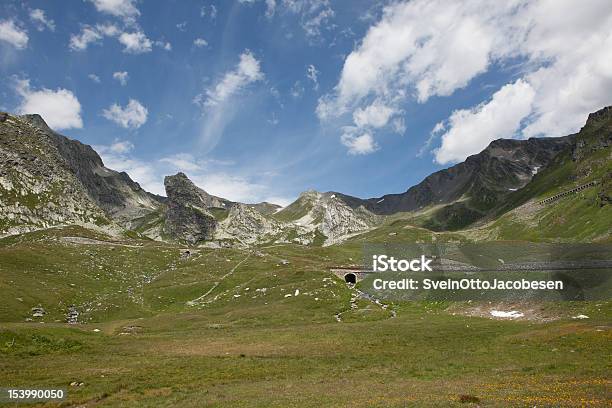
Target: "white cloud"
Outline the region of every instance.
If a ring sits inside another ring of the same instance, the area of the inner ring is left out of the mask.
[[[40,31],[43,31],[45,28],[51,31],[55,31],[55,23],[52,19],[48,19],[45,14],[44,10],[38,9],[31,9],[30,12],[30,19],[36,24],[36,28]]]
[[[114,153],[122,154],[127,153],[133,150],[134,149],[134,145],[133,143],[129,141],[124,141],[116,140],[109,146],[109,150]]]
[[[134,18],[140,15],[139,10],[135,7],[134,3],[137,1],[134,0],[90,0],[94,5],[97,11],[117,17],[125,18],[129,19]]]
[[[357,128],[351,127],[345,127],[344,131],[341,137],[342,144],[348,148],[348,153],[352,155],[364,155],[372,153],[379,149],[371,134],[366,132],[362,133],[357,133],[361,131]]]
[[[380,101],[376,101],[365,108],[359,108],[353,112],[353,117],[354,123],[359,127],[365,127],[380,128],[386,126],[392,116],[397,113],[395,109],[385,105]]]
[[[153,160],[141,160],[134,155],[134,145],[129,141],[116,140],[112,144],[94,146],[95,150],[99,153],[106,167],[119,171],[125,171],[146,190],[159,195],[166,195],[163,183],[164,176],[174,174],[179,171],[186,173],[191,180],[199,187],[211,194],[235,201],[250,203],[265,201],[286,205],[290,202],[287,198],[282,197],[277,194],[269,187],[249,177],[229,173],[225,170],[211,168],[211,166],[225,166],[233,163],[213,159],[201,160],[196,159],[193,155],[185,153],[179,153]]]
[[[102,39],[102,35],[94,27],[88,26],[83,26],[79,34],[72,34],[70,38],[69,46],[71,50],[77,51],[81,51],[86,50],[89,44],[98,42]]]
[[[436,161],[441,164],[463,160],[469,155],[483,150],[490,142],[499,138],[511,138],[519,129],[522,121],[530,113],[535,94],[534,90],[529,83],[519,79],[515,83],[506,85],[494,94],[490,101],[467,110],[454,111],[449,120],[449,130],[442,135],[442,144],[435,152]],[[438,132],[440,128],[437,124]]]
[[[18,49],[24,49],[27,45],[29,38],[27,34],[27,31],[17,26],[13,20],[2,20],[0,23],[0,40],[8,43]]]
[[[212,88],[206,91],[207,98],[204,104],[207,106],[215,106],[225,101],[232,96],[240,91],[253,82],[261,81],[264,76],[261,70],[259,61],[253,56],[251,52],[247,50],[240,55],[240,61],[234,69],[224,74],[223,78]]]
[[[33,90],[28,79],[18,79],[15,83],[15,90],[21,98],[21,102],[15,111],[21,114],[40,114],[49,126],[53,129],[57,130],[75,128],[83,128],[83,123],[81,117],[81,106],[77,98],[71,91],[61,88],[54,90],[43,88],[39,90]]]
[[[88,78],[94,82],[98,83],[102,82],[101,81],[98,75],[92,73],[88,75]]]
[[[116,25],[107,23],[108,24],[97,24],[96,27],[97,31],[101,34],[105,36],[112,37],[119,35],[121,31],[119,29]]]
[[[121,33],[118,38],[119,42],[125,47],[123,51],[124,53],[139,54],[149,52],[152,50],[152,42],[144,33],[140,31],[130,33],[126,32]]]
[[[175,168],[180,171],[188,172],[192,172],[201,171],[203,168],[191,154],[179,153],[160,159],[160,162],[169,164]]]
[[[155,45],[167,51],[171,51],[172,49],[172,45],[171,43],[166,41],[155,41]]]
[[[211,194],[234,201],[249,203],[254,203],[260,201],[266,192],[266,187],[241,176],[237,176],[224,173],[205,173],[189,175],[190,179],[198,186]]]
[[[472,79],[489,70],[492,65],[514,64],[524,84],[530,86],[534,93],[533,100],[524,116],[528,119],[519,123],[517,135],[525,136],[566,134],[576,130],[583,124],[586,114],[612,102],[612,2],[605,0],[590,0],[577,7],[572,0],[516,0],[509,2],[493,2],[482,0],[448,2],[441,0],[414,0],[389,3],[384,9],[381,19],[370,28],[355,50],[346,57],[339,81],[333,91],[319,100],[316,112],[322,120],[338,118],[370,104],[372,100],[382,100],[385,105],[396,109],[408,100],[424,103],[434,96],[444,97],[469,84]],[[481,134],[491,126],[484,115],[474,115],[483,107],[477,106],[467,110],[473,113],[472,130]],[[463,148],[455,154],[448,154],[448,144],[439,151],[440,160],[458,160],[469,152]],[[514,98],[506,98],[507,103],[515,102]],[[449,123],[451,135],[456,134]],[[475,147],[480,144],[466,143]]]
[[[208,43],[205,39],[201,38],[196,38],[193,43],[196,47],[204,47],[208,45]]]
[[[310,64],[307,68],[307,76],[313,83],[313,87],[316,91],[319,88],[318,77],[319,72],[314,65]]]
[[[144,161],[137,158],[133,157],[131,153],[135,146],[129,141],[116,141],[109,146],[101,145],[92,146],[101,157],[105,166],[116,171],[128,173],[132,179],[140,184],[145,190],[158,195],[165,195],[165,191],[163,183],[163,175],[159,173],[159,169],[150,161]]]
[[[136,129],[146,123],[148,114],[148,110],[138,101],[134,99],[130,99],[128,103],[125,107],[121,107],[120,105],[116,104],[111,105],[108,109],[103,110],[103,116],[108,119],[125,128],[129,128]]]
[[[271,18],[275,15],[276,5],[276,0],[265,0],[266,4],[266,17]]]
[[[175,25],[179,31],[186,31],[187,23],[188,22],[184,21]]]
[[[119,72],[114,72],[113,75],[113,79],[114,79],[120,82],[121,85],[123,86],[127,85],[127,83],[129,79],[129,75],[127,71],[121,71]]]

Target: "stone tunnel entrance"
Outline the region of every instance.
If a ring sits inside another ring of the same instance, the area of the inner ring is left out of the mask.
[[[348,273],[344,275],[345,282],[351,284],[356,284],[357,278],[356,280],[356,275],[353,273]]]

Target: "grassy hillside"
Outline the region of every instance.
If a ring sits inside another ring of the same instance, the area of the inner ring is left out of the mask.
[[[4,299],[0,310],[0,382],[16,387],[67,387],[69,405],[110,406],[345,406],[350,400],[351,406],[466,406],[460,401],[478,401],[485,406],[550,406],[605,405],[609,396],[609,363],[600,357],[609,354],[611,309],[609,301],[538,305],[539,311],[561,318],[550,322],[492,320],[460,313],[460,303],[453,306],[457,313],[446,310],[449,304],[430,302],[391,304],[386,308],[362,298],[351,302],[356,293],[328,271],[329,266],[353,264],[360,258],[362,242],[449,240],[466,239],[455,233],[439,234],[398,221],[335,247],[310,247],[295,245],[276,245],[249,250],[227,249],[192,249],[188,258],[183,247],[140,240],[116,240],[78,228],[55,229],[0,240],[0,296]],[[67,307],[74,304],[81,313],[77,326],[63,323]],[[41,305],[48,314],[29,322],[32,307]],[[589,320],[570,319],[577,314],[588,314]],[[68,386],[75,381],[83,386]]]

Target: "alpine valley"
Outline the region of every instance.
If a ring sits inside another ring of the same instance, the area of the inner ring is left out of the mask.
[[[404,192],[364,199],[336,192],[307,191],[285,208],[271,203],[240,203],[206,193],[182,173],[165,176],[165,197],[149,193],[125,173],[108,169],[94,149],[51,130],[40,115],[0,115],[0,385],[16,388],[58,388],[67,390],[65,402],[42,402],[40,406],[145,406],[166,407],[239,406],[345,406],[360,407],[383,406],[455,407],[466,406],[610,406],[610,352],[612,305],[609,300],[550,302],[501,301],[497,302],[401,301],[373,297],[341,275],[344,268],[356,268],[362,257],[364,244],[424,243],[477,243],[487,251],[477,253],[499,265],[536,259],[545,245],[577,244],[593,258],[609,260],[612,226],[612,106],[589,115],[579,133],[557,138],[496,140],[479,153],[447,169],[437,171]],[[573,259],[569,252],[556,254],[559,259]]]

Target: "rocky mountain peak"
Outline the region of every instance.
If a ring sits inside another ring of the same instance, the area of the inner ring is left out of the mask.
[[[170,176],[166,176],[164,179],[164,185],[168,199],[174,201],[178,201],[202,208],[218,207],[221,208],[229,208],[233,202],[214,196],[208,193],[194,184],[183,172],[178,172],[177,174]]]
[[[608,121],[612,119],[612,106],[607,106],[595,112],[589,114],[586,122],[586,126],[593,124],[597,124],[601,122]]]
[[[19,118],[27,123],[44,131],[53,131],[47,124],[40,114],[26,114],[25,115],[21,115]]]

